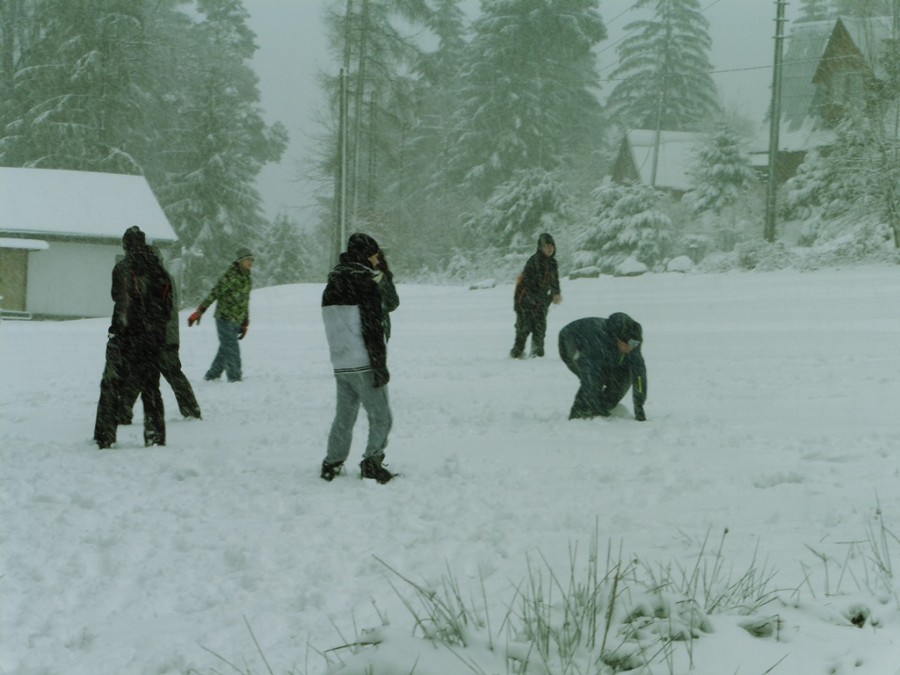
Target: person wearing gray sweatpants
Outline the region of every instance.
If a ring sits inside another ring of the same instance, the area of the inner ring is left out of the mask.
[[[373,238],[365,234],[355,232],[348,240],[347,251],[341,254],[338,263],[329,275],[322,299],[322,314],[336,381],[337,398],[336,411],[329,436],[327,452],[321,468],[321,478],[331,482],[341,471],[348,456],[360,405],[366,409],[369,425],[368,442],[360,465],[362,477],[373,479],[384,485],[395,476],[383,466],[384,453],[392,423],[392,416],[388,400],[387,385],[390,379],[387,363],[384,311],[378,280],[379,246]]]

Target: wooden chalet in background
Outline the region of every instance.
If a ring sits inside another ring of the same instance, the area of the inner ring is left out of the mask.
[[[779,183],[793,176],[808,151],[817,148],[826,149],[834,142],[834,128],[852,111],[870,111],[884,103],[886,80],[886,55],[891,46],[891,19],[887,17],[866,18],[840,17],[836,19],[793,24],[788,40],[782,69],[781,120],[779,131],[779,157],[776,166]]]

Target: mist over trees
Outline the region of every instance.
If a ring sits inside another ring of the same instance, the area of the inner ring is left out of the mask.
[[[265,252],[270,261],[256,269],[257,282],[269,284],[321,279],[341,243],[336,214],[341,208],[348,231],[366,230],[386,246],[395,274],[418,279],[511,278],[543,230],[554,232],[562,272],[613,268],[630,259],[650,269],[664,269],[671,259],[686,256],[707,269],[754,265],[797,241],[816,246],[839,240],[850,253],[900,249],[900,143],[900,0],[802,0],[797,23],[880,16],[891,32],[875,62],[869,63],[868,92],[833,130],[834,145],[809,152],[794,178],[779,189],[779,219],[792,221],[775,248],[762,242],[763,204],[760,167],[751,168],[746,120],[736,111],[723,111],[712,76],[710,28],[699,0],[635,0],[621,39],[607,46],[608,27],[601,0],[491,0],[474,16],[465,15],[458,0],[334,0],[321,4],[332,61],[320,78],[325,100],[315,157],[303,158],[320,186],[318,222],[300,225],[287,214],[267,222],[255,182],[263,165],[280,160],[288,144],[285,127],[263,121],[257,78],[250,61],[257,47],[242,0],[0,0],[0,165],[144,174],[179,236],[184,269],[182,299],[193,303],[221,272],[239,245]],[[616,173],[627,129],[692,133],[705,140],[690,167],[691,187],[658,190]]]
[[[0,163],[7,166],[144,174],[179,237],[182,247],[183,277],[182,301],[194,302],[221,273],[239,246],[259,247],[268,229],[254,181],[263,164],[280,159],[288,138],[283,126],[263,123],[256,77],[248,63],[256,47],[241,0],[199,0],[191,4],[174,0],[3,0],[0,4],[0,88]]]
[[[709,51],[713,43],[708,33],[709,23],[702,14],[699,0],[637,0],[634,9],[652,9],[651,17],[627,24],[627,35],[617,47],[619,64],[610,77],[620,80],[611,93],[607,105],[612,118],[622,125],[634,128],[696,131],[705,128],[719,110],[716,88],[710,73]]]
[[[333,52],[345,68],[349,95],[346,205],[350,229],[367,229],[386,243],[402,268],[417,276],[509,276],[541,231],[552,229],[559,244],[562,269],[595,268],[609,270],[630,257],[654,270],[680,255],[700,262],[701,253],[731,253],[740,245],[763,256],[764,175],[751,167],[745,120],[722,109],[711,73],[709,25],[699,0],[637,0],[632,8],[639,18],[625,25],[625,36],[615,45],[617,58],[606,83],[600,79],[598,48],[608,37],[598,0],[499,0],[482,4],[478,16],[465,16],[455,1],[403,2],[396,0],[343,0],[329,4],[329,31]],[[606,186],[624,131],[629,128],[698,132],[706,137],[689,168],[694,186],[686,195],[625,185]],[[336,124],[323,135],[322,176],[335,176],[339,159]],[[846,6],[827,0],[809,0],[800,18],[830,17]],[[885,176],[891,176],[892,138],[888,131],[865,155],[872,160],[880,152]],[[326,78],[333,121],[340,117],[336,77]],[[333,191],[323,197],[323,230],[333,229]],[[887,179],[878,181],[884,219],[894,196]],[[359,26],[375,17],[390,24],[363,35]],[[865,200],[859,194],[847,206],[854,214]],[[780,213],[785,217],[798,213],[785,206]]]

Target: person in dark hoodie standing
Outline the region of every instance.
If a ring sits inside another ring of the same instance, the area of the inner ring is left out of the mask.
[[[115,442],[123,396],[132,386],[140,391],[144,413],[144,446],[164,446],[166,441],[164,406],[159,386],[161,353],[165,342],[166,324],[172,309],[172,302],[170,278],[157,258],[146,244],[145,234],[136,226],[127,229],[123,236],[124,258],[113,267],[111,293],[114,304],[113,314],[108,336],[105,367],[100,387],[101,391],[95,424],[94,438],[100,449],[110,448]]]
[[[174,392],[180,413],[183,417],[191,419],[202,419],[201,411],[192,387],[183,371],[179,353],[180,342],[177,292],[171,275],[166,271],[169,284],[172,291],[172,308],[166,324],[165,339],[160,358],[160,371]],[[132,419],[132,411],[140,391],[134,382],[132,386],[121,396],[123,407],[119,420],[120,424],[130,424]],[[165,270],[159,250],[151,246],[150,249]]]
[[[249,328],[249,305],[252,282],[251,272],[254,261],[254,257],[250,250],[242,248],[237,251],[236,258],[226,271],[206,298],[188,318],[188,327],[199,323],[203,314],[213,303],[217,302],[215,317],[219,342],[219,348],[210,367],[203,378],[208,381],[218,380],[224,371],[229,382],[238,382],[242,380],[242,367],[239,343],[246,335]]]
[[[640,324],[625,313],[613,313],[606,319],[594,317],[583,318],[569,323],[559,332],[559,354],[566,366],[579,378],[580,386],[570,412],[569,419],[587,419],[597,416],[609,416],[613,408],[623,399],[630,387],[633,395],[634,418],[639,421],[646,421],[644,406],[647,396],[647,370],[641,353],[642,329]]]
[[[321,478],[330,482],[340,473],[349,453],[360,404],[366,410],[368,421],[368,439],[360,467],[362,476],[385,484],[395,476],[383,466],[385,449],[393,421],[386,388],[390,378],[388,369],[383,301],[376,270],[379,259],[379,245],[370,235],[355,233],[349,237],[347,248],[329,275],[322,299],[322,314],[336,382],[337,397],[336,410],[328,439],[327,453],[321,467]]]
[[[536,357],[543,357],[547,319],[550,303],[557,304],[562,301],[557,264],[555,257],[556,248],[553,237],[548,233],[544,233],[539,236],[536,252],[526,262],[524,269],[515,286],[514,305],[516,316],[514,345],[510,353],[513,358],[523,358],[527,337],[531,334],[531,356]]]

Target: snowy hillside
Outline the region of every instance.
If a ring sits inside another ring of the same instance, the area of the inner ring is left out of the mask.
[[[99,452],[91,440],[108,320],[0,324],[0,598],[0,673],[7,675],[82,675],[206,673],[363,673],[435,675],[508,672],[528,653],[529,673],[562,672],[552,661],[547,668],[523,631],[524,597],[548,596],[530,606],[562,635],[563,601],[585,597],[569,590],[571,580],[594,577],[600,632],[568,658],[584,672],[612,673],[610,653],[653,659],[650,672],[708,675],[900,675],[900,337],[900,267],[878,266],[844,270],[563,280],[563,303],[550,311],[547,358],[515,362],[507,356],[513,338],[512,285],[480,290],[405,285],[398,270],[400,299],[389,349],[390,393],[395,420],[386,462],[403,476],[385,486],[357,479],[366,421],[360,417],[348,474],[329,484],[317,477],[334,406],[334,386],[319,311],[321,285],[283,286],[253,292],[250,335],[243,341],[244,383],[202,381],[217,344],[212,317],[197,328],[182,328],[182,359],[203,410],[203,421],[180,420],[169,385],[162,384],[167,409],[168,447],[143,449],[140,424],[120,428],[118,449]],[[555,353],[556,334],[570,320],[624,310],[643,323],[649,382],[646,424],[622,414],[605,420],[567,421],[577,382]],[[458,589],[472,620],[452,651],[425,643],[406,604],[426,616],[413,587],[398,574],[428,590]],[[603,638],[605,665],[591,666]],[[365,639],[377,645],[348,647],[373,627]]]

